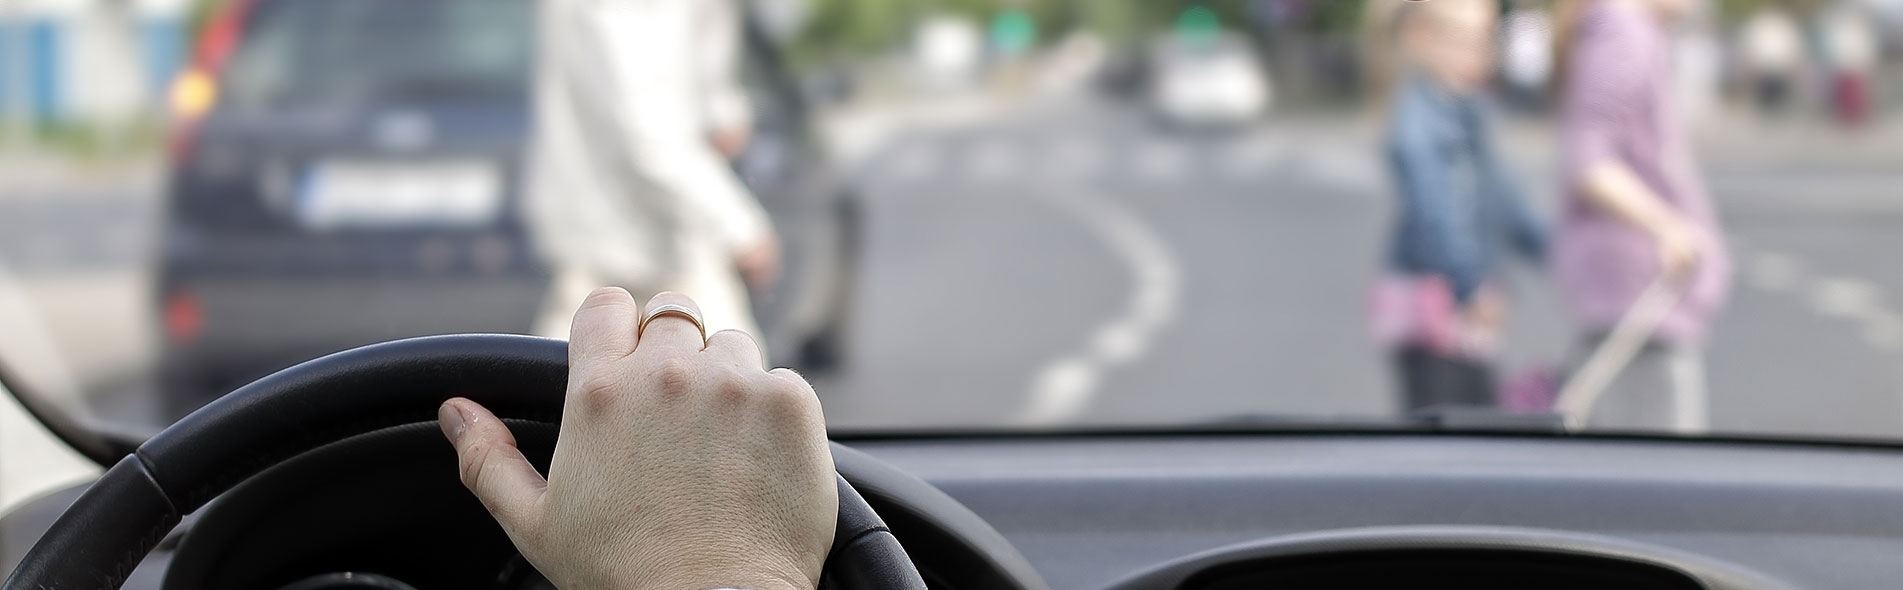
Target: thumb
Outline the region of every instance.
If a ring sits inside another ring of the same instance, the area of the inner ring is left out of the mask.
[[[462,398],[454,398],[441,405],[438,412],[439,425],[458,453],[461,481],[484,505],[501,526],[515,536],[532,535],[540,520],[541,500],[547,486],[546,481],[519,451],[515,437],[501,420],[475,402]]]

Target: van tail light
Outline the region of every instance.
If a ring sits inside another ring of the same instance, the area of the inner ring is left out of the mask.
[[[202,332],[203,326],[203,314],[202,305],[198,299],[189,293],[181,291],[172,294],[165,300],[161,311],[163,327],[168,342],[184,344],[196,341]]]

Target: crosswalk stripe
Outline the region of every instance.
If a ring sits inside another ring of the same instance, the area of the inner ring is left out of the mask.
[[[1274,175],[1293,173],[1298,178],[1362,192],[1382,190],[1384,178],[1371,154],[1306,151],[1278,138],[1260,135],[1205,146],[1172,139],[1151,139],[1130,143],[1107,144],[1089,136],[1047,138],[1031,137],[996,137],[963,141],[916,142],[902,146],[867,173],[877,178],[905,182],[940,182],[993,184],[1034,177],[1042,181],[1085,181],[1100,177],[1159,184],[1189,181],[1244,182],[1274,179]]]

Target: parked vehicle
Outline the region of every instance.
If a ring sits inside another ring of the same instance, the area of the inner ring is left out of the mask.
[[[309,357],[394,338],[448,332],[527,332],[546,286],[547,275],[528,242],[518,208],[522,150],[530,127],[528,81],[533,57],[532,4],[523,0],[234,0],[211,17],[190,70],[173,93],[177,120],[153,290],[160,330],[159,385],[167,413],[181,415],[240,384]],[[762,328],[791,363],[818,369],[840,357],[839,286],[851,281],[848,251],[854,210],[811,127],[794,83],[763,36],[750,33],[747,67],[760,115],[756,142],[738,164],[781,228],[789,265],[781,289],[761,296]]]
[[[1245,41],[1232,35],[1210,37],[1167,37],[1157,42],[1151,54],[1150,98],[1155,111],[1165,122],[1186,127],[1230,128],[1250,123],[1268,110],[1272,96],[1271,87],[1262,67]]]

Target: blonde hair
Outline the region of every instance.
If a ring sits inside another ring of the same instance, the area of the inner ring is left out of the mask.
[[[1384,113],[1398,84],[1398,79],[1402,69],[1403,38],[1410,23],[1423,15],[1432,15],[1455,6],[1470,6],[1478,4],[1498,10],[1499,0],[1370,0],[1364,9],[1361,45],[1362,52],[1363,86],[1369,99],[1366,104],[1374,114]]]

